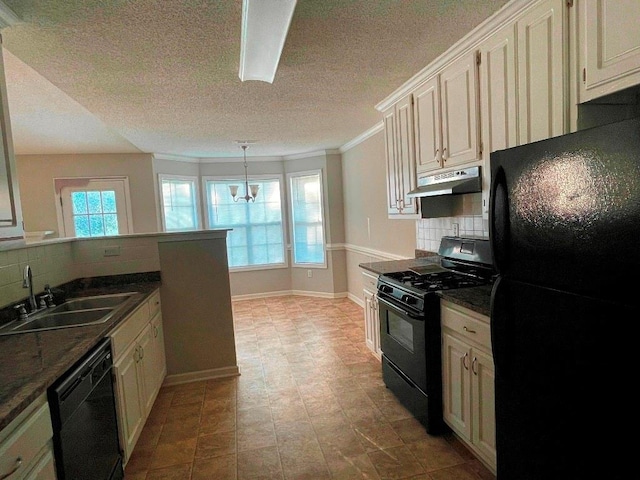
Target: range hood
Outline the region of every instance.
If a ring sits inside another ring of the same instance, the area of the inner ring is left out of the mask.
[[[476,166],[460,170],[452,171],[429,176],[418,177],[418,187],[406,194],[409,197],[428,197],[448,195],[453,195],[482,192],[482,179],[480,166]]]

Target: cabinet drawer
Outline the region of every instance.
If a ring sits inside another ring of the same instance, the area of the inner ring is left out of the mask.
[[[363,288],[373,293],[377,292],[377,282],[378,276],[372,272],[366,271],[362,271]]]
[[[30,415],[19,420],[14,431],[0,444],[0,477],[7,474],[17,468],[13,475],[7,478],[22,478],[26,471],[31,468],[31,463],[35,461],[36,457],[52,437],[52,429],[48,404],[45,399],[44,404],[39,407]],[[6,429],[10,429],[14,426],[10,424]]]
[[[160,294],[158,289],[152,294],[148,300],[149,310],[149,318],[153,318],[161,309]]]
[[[117,360],[127,347],[138,335],[143,329],[149,321],[149,302],[145,301],[111,334],[113,355],[116,362]]]
[[[489,318],[466,308],[443,300],[441,303],[441,318],[442,326],[448,328],[457,333],[462,337],[484,347],[487,351],[491,352],[491,342]]]

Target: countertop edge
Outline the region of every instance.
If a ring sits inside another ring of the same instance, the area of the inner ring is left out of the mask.
[[[6,427],[26,408],[41,395],[62,375],[85,355],[98,341],[107,336],[132,312],[150,297],[161,285],[160,281],[147,282],[139,300],[120,312],[103,325],[80,327],[72,327],[79,329],[86,329],[87,335],[78,345],[74,345],[73,353],[59,364],[46,369],[41,373],[36,374],[34,378],[16,388],[11,397],[0,405],[0,431]],[[116,293],[116,290],[124,291],[131,290],[131,285],[122,285],[117,288],[111,286],[110,293]],[[40,335],[40,333],[26,333],[21,335]]]

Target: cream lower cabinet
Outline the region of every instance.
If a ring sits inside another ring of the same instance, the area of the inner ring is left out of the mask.
[[[578,10],[579,50],[580,74],[581,80],[578,101],[583,102],[636,85],[640,84],[640,29],[637,24],[640,17],[640,0],[578,0],[577,4]]]
[[[41,480],[55,480],[56,476],[52,441],[53,433],[49,409],[46,394],[43,394],[5,428],[0,433],[0,479]]]
[[[381,359],[380,336],[380,324],[378,311],[377,294],[377,276],[373,273],[362,271],[364,288],[363,293],[365,304],[364,308],[365,326],[365,341],[367,346],[378,359]]]
[[[458,305],[442,300],[441,304],[443,372],[444,420],[453,430],[486,465],[495,472],[496,467],[494,369],[490,341],[489,318]]]
[[[136,309],[111,335],[113,344],[117,400],[121,446],[124,450],[125,465],[134,448],[160,388],[166,372],[159,292],[155,292],[150,298]]]

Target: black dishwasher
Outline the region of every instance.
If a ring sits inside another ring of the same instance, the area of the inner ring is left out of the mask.
[[[55,383],[48,389],[48,396],[54,433],[53,439],[58,480],[120,480],[124,478],[122,462],[122,453],[119,443],[113,379],[113,363],[110,338],[105,338]]]

